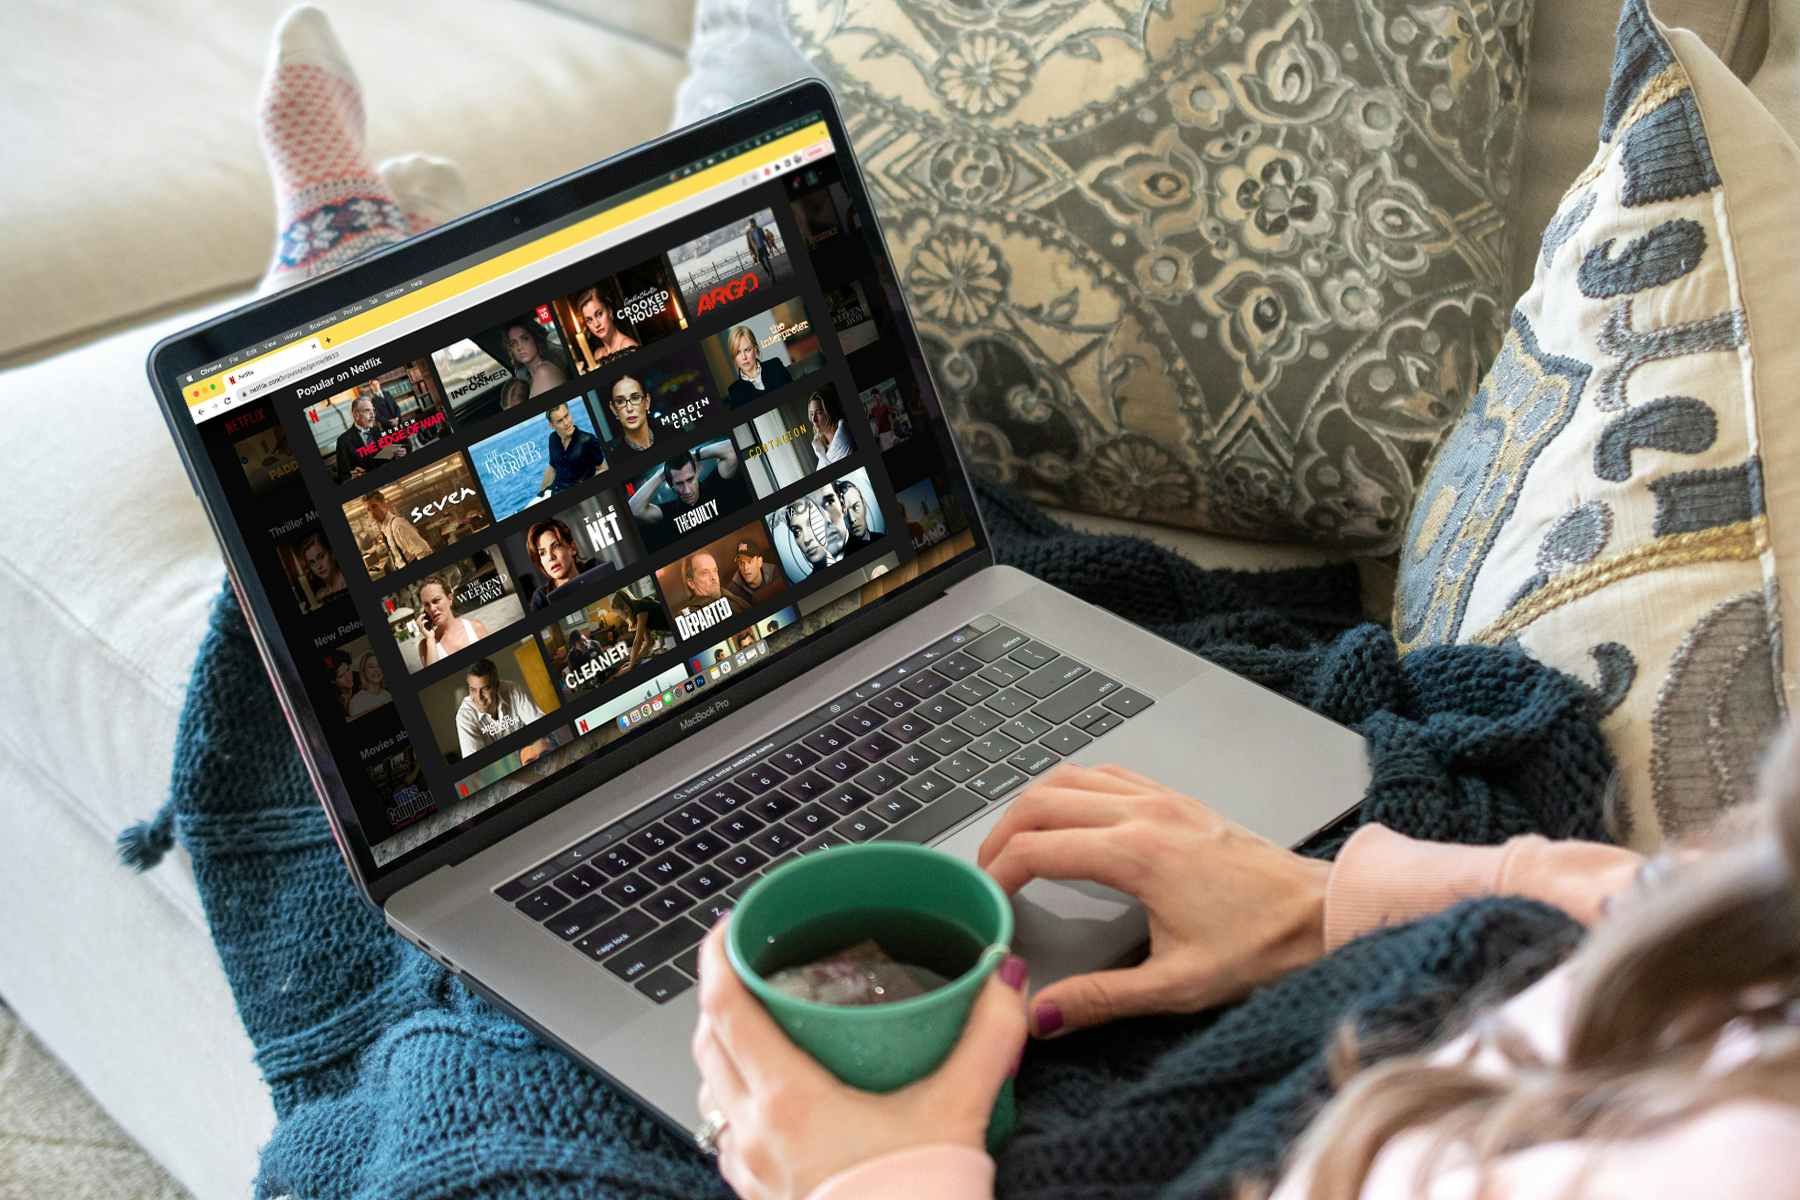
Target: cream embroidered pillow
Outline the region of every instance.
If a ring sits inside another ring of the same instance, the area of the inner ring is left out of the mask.
[[[1794,682],[1779,632],[1795,601],[1781,576],[1800,560],[1800,420],[1793,391],[1800,382],[1800,151],[1729,70],[1693,35],[1659,26],[1642,0],[1625,3],[1596,158],[1570,188],[1544,237],[1534,284],[1517,306],[1498,360],[1428,470],[1403,543],[1393,625],[1404,650],[1439,642],[1509,643],[1590,683],[1622,773],[1613,819],[1619,837],[1641,848],[1700,827],[1748,794],[1758,753],[1784,712]]]

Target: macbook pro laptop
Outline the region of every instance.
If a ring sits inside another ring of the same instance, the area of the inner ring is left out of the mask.
[[[829,90],[812,80],[782,90],[164,340],[148,370],[351,876],[396,932],[679,1129],[695,1126],[697,1073],[689,1058],[698,943],[709,923],[760,875],[791,857],[870,839],[904,839],[971,858],[1004,806],[1057,762],[1121,763],[1194,795],[1275,841],[1294,845],[1340,817],[1361,798],[1369,772],[1359,736],[1064,592],[996,562],[900,285]],[[1146,918],[1130,898],[1094,884],[1036,881],[1017,896],[1018,944],[1039,984],[1141,953]]]

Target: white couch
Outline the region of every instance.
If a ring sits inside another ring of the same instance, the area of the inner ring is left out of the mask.
[[[247,296],[268,258],[274,219],[252,116],[269,31],[288,0],[186,0],[160,7],[113,4],[72,14],[50,0],[11,0],[0,8],[0,43],[9,47],[0,130],[8,161],[0,176],[0,440],[8,460],[0,549],[0,837],[0,996],[123,1126],[199,1198],[244,1195],[274,1117],[209,938],[185,855],[179,852],[141,877],[118,867],[112,843],[120,828],[154,813],[166,791],[180,706],[208,606],[223,576],[218,553],[143,380],[143,357],[157,338]],[[460,162],[474,203],[486,203],[664,130],[681,80],[694,0],[568,0],[560,6],[515,0],[394,0],[354,6],[324,0],[365,86],[371,147],[376,157],[422,150]],[[1136,528],[1208,565],[1298,565],[1327,560],[1325,553]],[[1723,13],[1715,44],[1741,35],[1748,0],[1710,0]],[[1605,43],[1583,67],[1604,80]]]

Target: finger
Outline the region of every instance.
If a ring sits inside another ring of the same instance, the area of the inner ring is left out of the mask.
[[[1138,788],[1155,791],[1166,791],[1173,790],[1167,785],[1120,764],[1110,763],[1093,769],[1097,774],[1102,774],[1123,784],[1134,785]]]
[[[835,1080],[807,1054],[794,1045],[737,976],[726,955],[724,937],[730,919],[729,914],[717,922],[702,944],[699,1002],[713,1034],[751,1091],[762,1091],[778,1083],[793,1084],[835,1084]]]
[[[1029,830],[1100,827],[1120,823],[1131,815],[1130,802],[1114,794],[1067,786],[1038,786],[1024,793],[1008,807],[986,836],[978,853],[977,865],[984,867],[1003,850],[1007,842],[1019,833]]]
[[[1126,969],[1109,970],[1068,977],[1041,990],[1031,1001],[1030,1022],[1034,1037],[1058,1036],[1118,1019],[1167,1011],[1173,980],[1166,969],[1152,962]]]
[[[994,971],[978,996],[959,1040],[937,1072],[928,1077],[934,1085],[946,1089],[948,1095],[959,1099],[971,1097],[979,1101],[979,1111],[986,1113],[1002,1083],[1016,1067],[1028,1033],[1025,1007],[1026,981],[1021,973],[1016,987],[1005,982],[999,970]]]
[[[724,1108],[730,1116],[734,1107],[748,1099],[749,1089],[739,1069],[712,1029],[711,1023],[703,1016],[695,1032],[691,1049],[702,1078],[700,1112],[704,1114],[714,1107]]]
[[[1141,883],[1142,872],[1139,864],[1121,848],[1113,834],[1114,826],[1103,829],[1028,831],[1017,834],[985,869],[1008,896],[1035,878],[1062,880],[1092,880],[1136,895],[1134,887]]]

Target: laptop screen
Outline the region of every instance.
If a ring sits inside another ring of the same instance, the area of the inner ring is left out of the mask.
[[[238,351],[175,380],[242,528],[379,874],[557,780],[601,781],[624,764],[621,749],[688,714],[851,613],[976,546],[948,432],[904,321],[894,277],[842,175],[829,128],[818,116],[785,122],[562,221],[333,313],[287,339]]]

